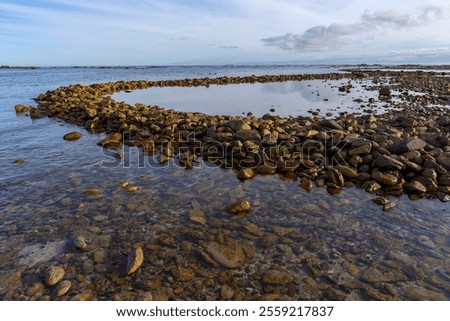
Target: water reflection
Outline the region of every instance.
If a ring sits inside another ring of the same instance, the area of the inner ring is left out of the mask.
[[[123,92],[117,93],[112,96],[116,101],[124,101],[130,104],[143,103],[184,111],[194,111],[213,115],[217,114],[240,115],[251,111],[254,115],[261,116],[269,112],[286,117],[290,116],[309,115],[309,111],[320,109],[325,117],[326,112],[354,112],[362,109],[362,103],[367,104],[370,98],[377,99],[378,93],[374,91],[366,91],[362,86],[364,82],[358,83],[354,82],[350,93],[339,92],[338,87],[348,83],[348,80],[336,81],[329,81],[315,80],[313,81],[287,81],[289,82],[245,84],[203,87],[158,87],[135,91],[128,93]],[[380,106],[376,103],[371,103],[373,109],[377,110]]]

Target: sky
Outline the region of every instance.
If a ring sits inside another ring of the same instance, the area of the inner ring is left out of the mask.
[[[160,65],[193,64],[197,65],[295,63],[301,64],[402,63],[450,64],[450,0],[379,0],[373,1],[349,0],[277,0],[105,0],[0,0],[0,65],[21,66]]]

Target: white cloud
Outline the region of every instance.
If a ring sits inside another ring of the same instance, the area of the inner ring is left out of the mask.
[[[419,27],[435,22],[442,18],[443,14],[443,10],[438,7],[427,7],[417,15],[392,11],[382,11],[371,13],[367,11],[361,16],[360,21],[350,24],[346,24],[334,23],[326,27],[321,25],[312,27],[308,29],[302,34],[296,34],[288,33],[280,36],[276,36],[262,39],[265,45],[270,46],[277,46],[282,49],[287,50],[314,51],[324,51],[338,48],[363,36],[367,37],[369,35],[380,29],[407,29]]]

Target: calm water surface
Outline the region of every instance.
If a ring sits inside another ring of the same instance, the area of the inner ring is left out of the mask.
[[[0,259],[0,294],[3,299],[56,299],[52,290],[45,288],[36,295],[27,295],[25,291],[41,279],[44,267],[54,264],[66,268],[66,279],[72,281],[72,288],[63,300],[88,291],[97,299],[132,299],[141,292],[150,291],[156,299],[221,299],[221,289],[225,284],[234,289],[234,299],[280,298],[285,299],[449,299],[450,274],[448,268],[450,262],[449,205],[435,200],[410,201],[406,196],[395,200],[397,207],[387,214],[371,201],[372,196],[358,189],[346,189],[339,195],[329,196],[325,189],[314,189],[310,194],[298,188],[298,182],[286,181],[275,176],[261,177],[242,183],[236,179],[235,173],[202,164],[191,170],[185,170],[172,165],[161,167],[148,157],[144,168],[138,165],[143,156],[140,150],[133,148],[124,149],[124,158],[131,160],[130,166],[104,167],[100,165],[109,159],[96,144],[104,136],[90,134],[82,129],[54,119],[31,120],[25,116],[16,116],[13,107],[17,103],[33,104],[32,97],[62,85],[133,79],[168,79],[225,75],[278,74],[312,72],[307,67],[265,67],[182,67],[139,69],[91,69],[51,68],[36,70],[0,70]],[[285,108],[283,97],[292,92],[303,99],[319,106],[332,86],[328,84],[318,99],[314,87],[284,83],[257,87],[239,86],[243,96],[247,93],[264,95],[270,91],[279,99],[261,107],[265,114],[272,103],[281,114]],[[242,267],[235,269],[209,265],[200,254],[211,242],[245,247],[247,261]],[[133,276],[124,276],[127,253],[135,242],[144,245],[146,259],[139,273]],[[222,209],[239,199],[248,199],[252,204],[252,211],[242,219],[231,218]],[[88,237],[94,248],[91,252],[79,253],[71,246],[73,238],[80,234]],[[286,282],[276,284],[264,281],[263,271],[275,271],[289,275]],[[181,102],[190,107],[191,96],[188,92],[183,95],[175,89],[174,107]],[[69,142],[62,140],[63,134],[75,130],[82,132],[83,136],[79,141]],[[236,110],[221,105],[220,111],[248,111],[249,105],[240,106],[237,98],[232,104]],[[135,193],[129,193],[120,186],[125,180],[140,189]],[[195,275],[185,281],[177,274],[181,267]],[[21,284],[9,280],[7,276],[23,271]],[[93,253],[98,250],[106,252],[106,260],[100,260]],[[199,216],[204,218],[203,225],[192,219]],[[26,160],[23,164],[12,163],[19,158]],[[243,99],[246,104],[253,99]]]

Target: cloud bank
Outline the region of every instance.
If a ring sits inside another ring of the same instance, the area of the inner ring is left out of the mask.
[[[315,26],[308,29],[302,34],[296,34],[288,33],[284,35],[265,38],[261,39],[266,46],[277,46],[284,50],[315,51],[325,51],[339,48],[364,36],[368,36],[379,30],[391,28],[395,30],[408,29],[424,26],[437,21],[443,16],[443,10],[439,7],[429,7],[422,10],[418,15],[414,15],[392,11],[383,11],[371,13],[367,12],[363,14],[358,22],[351,24],[346,24],[334,23],[328,26]]]

